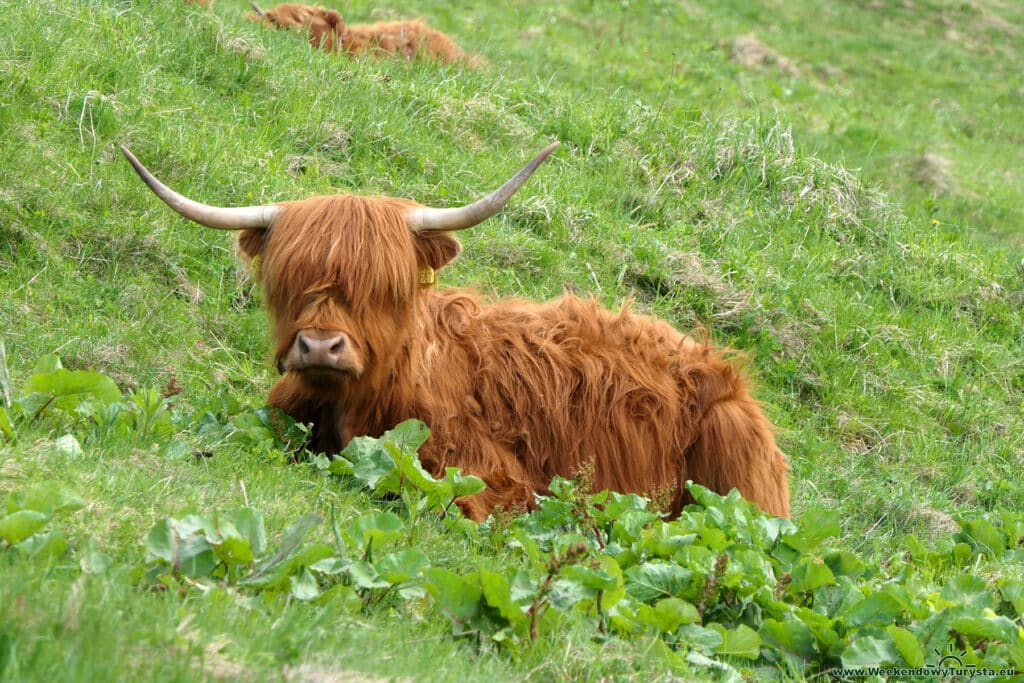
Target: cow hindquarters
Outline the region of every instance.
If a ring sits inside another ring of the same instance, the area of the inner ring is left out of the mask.
[[[697,438],[687,451],[683,476],[722,495],[735,488],[747,499],[769,514],[789,518],[788,467],[785,456],[776,445],[772,429],[754,400],[742,395],[717,401],[706,410],[700,423]]]

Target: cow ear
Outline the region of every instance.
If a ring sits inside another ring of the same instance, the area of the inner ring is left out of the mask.
[[[262,256],[265,249],[269,231],[261,229],[247,229],[239,233],[238,242],[239,253],[246,265],[250,266]]]
[[[462,248],[460,243],[452,234],[441,232],[421,232],[414,235],[414,240],[418,263],[421,267],[425,266],[438,270],[455,260],[461,252]]]

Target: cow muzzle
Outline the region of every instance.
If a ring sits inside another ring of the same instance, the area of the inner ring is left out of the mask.
[[[345,376],[356,377],[362,373],[363,367],[360,356],[348,335],[337,331],[329,330],[306,329],[298,332],[287,352],[280,363],[280,369],[284,372],[299,372],[308,378],[318,382],[327,382],[343,380]]]

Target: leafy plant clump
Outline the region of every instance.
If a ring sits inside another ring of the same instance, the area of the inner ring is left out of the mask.
[[[1024,668],[1024,583],[1017,578],[988,579],[987,562],[1011,565],[1024,561],[1024,515],[1006,510],[962,519],[957,533],[931,550],[909,535],[905,551],[883,563],[869,561],[840,546],[838,512],[810,510],[799,525],[763,514],[733,491],[724,497],[691,483],[695,503],[667,522],[648,500],[635,494],[591,493],[592,471],[585,467],[571,480],[557,479],[528,515],[499,511],[480,526],[461,516],[457,499],[483,491],[483,481],[451,468],[437,479],[421,467],[416,453],[430,433],[423,423],[408,420],[378,438],[355,438],[337,460],[310,454],[311,468],[330,486],[354,484],[377,497],[379,509],[343,518],[331,510],[325,531],[323,516],[306,512],[271,544],[263,513],[250,505],[234,510],[160,519],[144,538],[145,559],[107,557],[91,538],[74,539],[50,522],[85,506],[78,497],[50,482],[8,495],[0,520],[0,555],[8,562],[54,561],[71,555],[82,573],[103,573],[117,566],[138,585],[161,591],[219,593],[245,610],[283,601],[332,605],[354,615],[382,607],[448,623],[448,637],[519,660],[536,642],[584,632],[593,643],[642,643],[669,671],[698,673],[724,680],[801,678],[889,666],[926,675],[949,653],[976,678],[993,679]],[[13,439],[28,424],[45,419],[69,441],[90,443],[99,428],[134,443],[148,441],[166,455],[175,425],[199,442],[220,439],[276,457],[305,431],[269,408],[245,412],[223,394],[176,407],[145,389],[125,399],[102,374],[68,372],[51,356],[9,401]],[[433,552],[418,536],[430,532],[455,534],[481,558],[468,566]]]

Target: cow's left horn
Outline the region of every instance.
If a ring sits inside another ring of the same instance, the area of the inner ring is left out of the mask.
[[[155,178],[134,156],[125,146],[120,146],[121,150],[141,178],[154,193],[169,206],[184,217],[207,227],[224,230],[263,229],[270,227],[282,207],[275,205],[268,205],[244,207],[215,207],[196,202],[174,191]]]
[[[501,187],[473,203],[459,208],[439,208],[421,207],[411,210],[407,216],[408,224],[413,231],[451,231],[465,229],[475,226],[493,215],[502,208],[536,169],[560,144],[555,142],[544,149],[521,170]]]
[[[258,16],[262,17],[266,16],[265,11],[260,8],[255,2],[250,2],[251,6]]]

